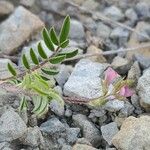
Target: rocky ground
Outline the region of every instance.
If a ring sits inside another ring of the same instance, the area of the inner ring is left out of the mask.
[[[150,58],[150,48],[145,48],[135,51],[107,56],[96,56],[60,65],[60,73],[53,78],[55,88],[60,94],[71,97],[78,96],[88,98],[95,98],[101,95],[101,86],[100,79],[107,67],[111,66],[120,74],[136,81],[134,86],[135,94],[125,101],[114,100],[108,102],[102,107],[96,109],[81,105],[66,103],[64,108],[60,108],[55,100],[50,106],[51,109],[44,119],[38,119],[34,116],[24,112],[20,115],[17,111],[21,97],[13,93],[9,93],[0,89],[0,150],[99,150],[150,150]],[[9,0],[11,1],[0,0],[0,52],[5,53],[4,58],[0,58],[0,79],[11,76],[6,69],[6,64],[12,60],[10,56],[16,56],[19,58],[12,61],[21,68],[21,61],[20,56],[24,53],[29,56],[29,48],[33,47],[36,52],[37,42],[41,41],[41,37],[40,32],[44,25],[48,27],[55,25],[58,31],[60,29],[60,25],[66,14],[71,16],[70,44],[68,50],[77,48],[80,50],[80,54],[85,53],[92,53],[104,51],[114,51],[122,48],[139,46],[150,41],[150,0],[144,0],[73,0],[68,3],[63,0]],[[108,21],[100,16],[106,16],[111,19]],[[80,7],[75,7],[72,3],[72,2]],[[47,49],[42,40],[43,46]],[[134,29],[133,33],[130,28]]]

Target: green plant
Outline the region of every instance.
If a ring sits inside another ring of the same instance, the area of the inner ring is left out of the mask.
[[[25,70],[22,74],[18,74],[12,64],[8,63],[8,69],[13,76],[13,80],[16,85],[24,90],[29,91],[30,94],[34,104],[34,107],[32,111],[34,113],[39,117],[40,117],[48,111],[48,106],[50,102],[54,99],[59,101],[61,105],[64,105],[63,99],[59,95],[56,91],[54,91],[51,81],[48,76],[59,74],[59,70],[56,68],[56,64],[59,64],[66,59],[71,58],[77,55],[78,54],[78,50],[74,50],[71,52],[62,52],[62,49],[67,47],[69,43],[69,38],[68,40],[69,35],[70,25],[70,17],[66,16],[60,31],[59,36],[56,34],[55,29],[54,27],[50,28],[49,32],[45,27],[42,31],[42,36],[45,43],[49,50],[53,52],[53,53],[49,58],[47,55],[45,51],[40,42],[39,42],[37,46],[38,52],[40,56],[42,59],[41,63],[35,53],[35,52],[31,47],[30,52],[30,56],[34,66],[31,66],[25,54],[22,55],[22,62],[25,69]],[[29,96],[23,95],[21,101],[19,110],[22,111],[22,110],[26,110],[28,106],[27,104],[27,100]],[[49,67],[45,67],[45,64],[48,64],[49,62]]]

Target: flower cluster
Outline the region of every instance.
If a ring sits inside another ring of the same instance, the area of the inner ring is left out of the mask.
[[[99,106],[105,104],[107,101],[115,99],[121,100],[127,98],[125,97],[129,97],[132,96],[134,92],[130,87],[132,83],[132,81],[127,79],[125,80],[115,71],[110,67],[105,71],[105,75],[104,80],[100,81],[102,82],[102,85],[103,95],[100,97],[91,101],[90,100],[90,105],[95,106]]]

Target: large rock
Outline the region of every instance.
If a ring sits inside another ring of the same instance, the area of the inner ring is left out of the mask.
[[[81,114],[76,114],[78,115],[73,115],[73,121],[80,129],[81,127],[81,129],[83,133],[83,137],[84,137],[90,142],[91,142],[92,145],[97,147],[98,146],[100,145],[101,138],[99,130],[96,128],[94,124],[87,119],[87,117]]]
[[[114,21],[119,21],[124,19],[124,15],[120,9],[118,7],[114,6],[111,6],[107,8],[104,10],[104,15],[105,15],[111,19],[116,20]]]
[[[149,34],[150,30],[150,26],[149,23],[148,23],[141,21],[140,23],[139,21],[135,28],[135,31],[137,31],[132,33],[130,37],[130,39],[128,43],[128,47],[137,47],[143,45],[141,44],[146,44],[150,37]],[[133,55],[138,54],[143,55],[141,56],[148,57],[149,59],[150,55],[150,47],[146,47],[148,48],[142,48],[138,50],[134,51],[131,51],[127,52],[127,56],[128,58],[132,58]],[[139,35],[136,32],[137,32],[143,34],[141,35]],[[141,36],[143,35],[144,35],[145,36]]]
[[[104,71],[108,66],[108,64],[102,64],[93,62],[87,59],[83,59],[78,62],[73,71],[67,82],[65,83],[64,88],[64,94],[68,96],[76,96],[88,98],[96,98],[102,95],[102,90],[100,77],[103,73]]]
[[[145,108],[150,108],[150,69],[149,67],[139,79],[137,89],[138,89],[138,93],[140,98],[140,102],[141,106],[143,106]]]
[[[122,127],[121,125],[121,130],[114,136],[112,142],[114,146],[118,149],[125,150],[149,150],[150,148],[150,117],[148,116],[141,116],[140,118],[136,118],[131,116],[124,121]]]
[[[106,140],[109,145],[112,145],[112,139],[118,132],[119,131],[117,127],[117,123],[113,122],[111,123],[110,123],[101,127],[101,130],[103,138]]]
[[[5,53],[10,53],[8,54],[15,52],[16,49],[20,46],[27,40],[28,40],[31,35],[36,32],[40,30],[44,25],[44,23],[36,16],[23,7],[21,6],[19,6],[9,18],[0,25],[0,49]]]
[[[84,144],[75,144],[72,149],[73,150],[99,150],[91,146]]]
[[[1,2],[0,0],[0,17],[6,15],[10,14],[14,9],[13,3],[12,5],[10,2],[2,0]]]
[[[70,38],[73,39],[79,39],[79,40],[83,38],[84,38],[85,35],[84,28],[81,22],[80,22],[76,20],[71,20],[70,25],[71,23],[70,30]]]
[[[15,113],[13,109],[9,109],[3,114],[2,115],[0,119],[0,142],[11,141],[15,140],[21,137],[26,132],[27,128],[26,124],[24,122],[16,112]]]

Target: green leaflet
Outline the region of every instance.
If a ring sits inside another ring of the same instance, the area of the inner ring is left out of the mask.
[[[59,56],[64,55],[66,55],[66,58],[71,58],[77,55],[78,54],[78,50],[78,49],[71,52],[64,53],[60,53]]]
[[[38,52],[40,56],[44,59],[47,59],[47,56],[44,50],[43,49],[42,44],[41,46],[41,42],[39,42],[38,45]]]
[[[39,108],[35,111],[34,112],[39,118],[46,113],[47,113],[48,109],[48,98],[46,97],[41,97],[41,102]]]
[[[7,67],[10,73],[14,76],[18,75],[17,74],[15,68],[9,63],[8,62]]]
[[[37,57],[33,49],[31,47],[30,51],[30,55],[33,63],[37,65],[39,64],[38,58]]]
[[[66,40],[62,43],[61,43],[60,47],[63,48],[67,47],[69,43],[69,39]]]
[[[65,55],[60,55],[62,56],[58,56],[52,57],[49,61],[50,63],[55,64],[61,63],[66,57]]]
[[[50,36],[51,40],[55,45],[59,46],[59,41],[56,34],[54,27],[53,26],[50,30]]]
[[[37,97],[33,97],[34,109],[33,108],[32,112],[38,111],[36,110],[40,109],[41,103],[42,105],[42,100],[41,96],[35,96]]]
[[[63,43],[68,37],[70,29],[70,18],[71,17],[67,16],[66,17],[64,20],[61,30],[59,37],[60,44],[61,43]]]
[[[60,72],[54,69],[43,68],[45,69],[41,69],[43,73],[50,75],[55,75],[59,73]]]
[[[25,54],[23,54],[22,58],[22,62],[24,66],[26,69],[30,69],[30,66]]]
[[[22,111],[26,111],[27,109],[27,102],[25,98],[24,96],[21,100],[19,108],[20,113]]]
[[[49,50],[54,51],[55,49],[53,44],[51,40],[48,32],[46,28],[44,28],[42,32],[42,34],[44,41],[46,45],[49,49]]]

